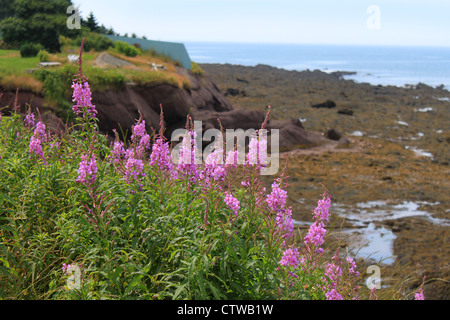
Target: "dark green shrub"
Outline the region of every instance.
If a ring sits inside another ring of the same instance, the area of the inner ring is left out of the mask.
[[[84,50],[87,51],[92,51],[90,50],[99,51],[105,51],[114,46],[114,42],[110,39],[109,38],[97,33],[90,32],[83,35],[81,35],[75,40],[75,44],[73,45],[80,46],[82,41],[83,37],[85,38],[84,46]]]
[[[140,54],[142,54],[142,51],[136,47],[129,44],[125,42],[120,41],[116,41],[115,44],[115,49],[120,53],[125,55],[129,57],[134,57]]]
[[[29,57],[36,57],[40,51],[44,49],[44,48],[41,44],[31,43],[24,43],[20,48],[20,53],[22,58]]]
[[[38,55],[37,55],[39,59],[40,62],[46,62],[50,61],[50,57],[48,52],[46,50],[42,50],[40,51],[39,51]]]

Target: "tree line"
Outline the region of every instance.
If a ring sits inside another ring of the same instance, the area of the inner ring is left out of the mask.
[[[84,33],[89,32],[111,35],[119,35],[112,27],[106,28],[103,24],[99,24],[93,12],[90,12],[86,19],[80,16],[81,25],[81,29],[71,29],[67,28],[67,18],[68,20],[67,8],[73,4],[71,0],[0,0],[0,30],[4,43],[13,44],[18,47],[24,44],[30,43],[42,45],[45,49],[51,52],[56,52],[60,51],[61,47],[59,40],[60,35],[73,39]]]

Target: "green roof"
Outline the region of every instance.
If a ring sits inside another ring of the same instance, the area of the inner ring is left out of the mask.
[[[166,42],[160,41],[148,40],[136,38],[131,38],[127,37],[110,35],[105,35],[114,41],[121,41],[126,42],[132,45],[137,43],[143,50],[153,50],[157,53],[168,57],[175,61],[179,62],[183,68],[190,70],[191,68],[191,60],[187,51],[183,43]]]

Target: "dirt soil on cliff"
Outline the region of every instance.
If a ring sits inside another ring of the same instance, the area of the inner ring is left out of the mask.
[[[310,149],[298,149],[283,153],[288,159],[289,195],[295,219],[299,221],[311,221],[311,213],[325,186],[333,197],[334,211],[366,207],[375,203],[393,203],[391,209],[406,204],[415,205],[417,214],[402,215],[373,221],[375,228],[386,230],[394,239],[392,245],[394,263],[381,264],[383,285],[388,291],[395,281],[409,279],[403,288],[405,292],[418,287],[426,275],[425,295],[427,299],[450,299],[450,247],[448,243],[449,236],[450,176],[450,92],[440,88],[432,88],[421,84],[409,87],[373,86],[342,79],[341,74],[328,74],[318,71],[288,71],[261,65],[250,67],[232,65],[202,64],[203,68],[236,107],[265,110],[268,104],[272,106],[272,119],[300,118],[306,129],[323,132],[333,129],[348,140],[348,144],[331,143]],[[359,261],[362,267],[375,262],[367,258]],[[322,108],[312,107],[329,100],[335,104],[324,104]],[[345,224],[353,223],[362,216],[353,221],[349,220]]]

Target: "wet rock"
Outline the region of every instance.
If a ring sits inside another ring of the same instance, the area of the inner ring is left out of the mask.
[[[236,78],[237,81],[240,82],[247,84],[249,84],[249,81],[245,80],[246,79]]]
[[[313,103],[312,108],[327,108],[329,109],[334,108],[336,107],[336,103],[334,101],[330,100],[326,100],[326,101],[322,103],[314,104]]]
[[[236,96],[240,94],[240,93],[239,89],[229,88],[228,88],[225,93],[225,96],[231,95],[232,96]]]
[[[332,140],[338,141],[342,138],[342,134],[340,133],[334,129],[329,129],[331,130],[327,130],[325,134],[325,137]]]
[[[351,144],[351,142],[348,138],[344,137],[342,137],[337,141],[340,143],[337,143],[341,146],[347,146]]]
[[[346,115],[353,116],[354,112],[352,109],[346,108],[345,108],[338,110],[338,112],[336,113]]]

